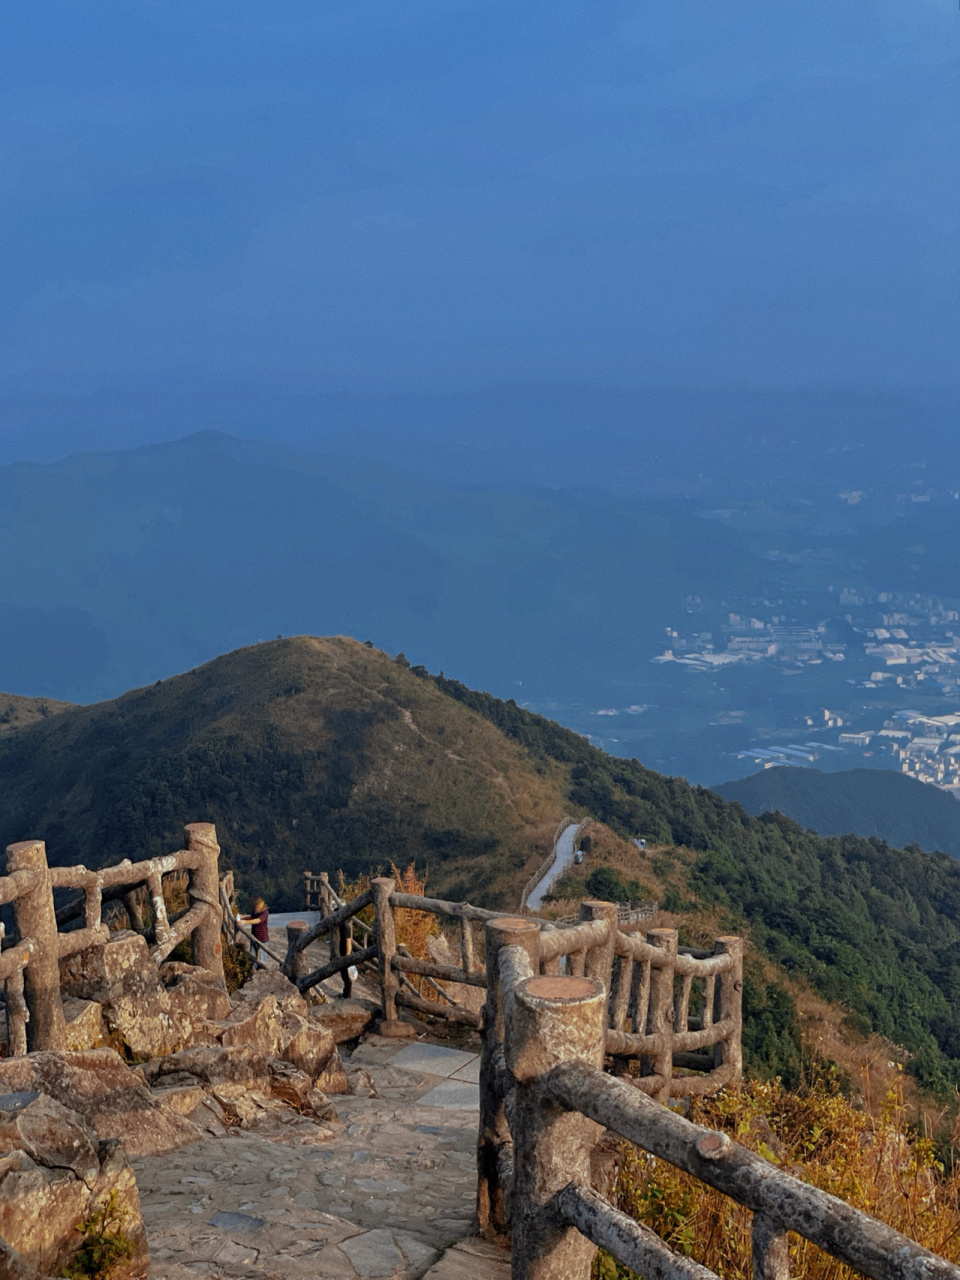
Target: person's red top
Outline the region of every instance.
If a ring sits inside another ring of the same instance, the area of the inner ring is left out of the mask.
[[[252,927],[253,936],[259,941],[265,943],[269,941],[268,919],[269,911],[266,907],[258,914],[255,922]]]

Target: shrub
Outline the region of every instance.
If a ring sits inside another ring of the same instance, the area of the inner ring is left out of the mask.
[[[120,1204],[116,1188],[89,1217],[74,1227],[83,1235],[83,1243],[68,1265],[64,1274],[71,1280],[108,1280],[118,1267],[133,1255],[135,1245],[123,1232],[128,1213]]]
[[[945,1172],[935,1142],[910,1133],[902,1088],[889,1092],[878,1116],[857,1108],[825,1077],[801,1093],[789,1093],[779,1080],[752,1083],[712,1098],[691,1100],[690,1120],[722,1130],[775,1165],[861,1209],[954,1262],[960,1260],[960,1168]],[[749,1280],[751,1273],[751,1211],[673,1166],[625,1143],[620,1147],[619,1170],[614,1196],[616,1207],[656,1231],[672,1248],[713,1269],[724,1280]],[[790,1235],[791,1273],[809,1280],[853,1280],[856,1272],[798,1237]],[[594,1268],[594,1280],[625,1280],[633,1275],[601,1250]]]

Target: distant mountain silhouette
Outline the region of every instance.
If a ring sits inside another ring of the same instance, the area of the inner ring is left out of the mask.
[[[712,788],[727,800],[739,802],[751,815],[777,811],[826,837],[851,833],[862,836],[877,836],[893,846],[916,844],[928,851],[941,851],[960,859],[960,804],[946,792],[890,770],[860,769],[827,773],[812,769],[778,767]]]

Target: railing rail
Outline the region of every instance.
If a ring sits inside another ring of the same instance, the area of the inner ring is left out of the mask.
[[[18,940],[0,953],[0,979],[3,983],[7,1018],[7,1053],[16,1057],[33,1050],[65,1048],[66,1030],[60,988],[59,962],[91,947],[106,946],[111,933],[101,920],[104,901],[124,900],[132,927],[147,935],[152,957],[159,963],[184,939],[192,937],[194,962],[223,980],[218,871],[219,848],[212,824],[194,823],[185,827],[186,847],[174,853],[135,863],[128,860],[94,872],[83,866],[49,868],[44,841],[24,841],[7,846],[7,874],[0,877],[0,904],[11,905]],[[163,895],[163,877],[172,873],[186,874],[189,908],[173,922],[169,920]],[[136,896],[144,886],[150,897],[154,918],[152,928],[146,931]],[[73,888],[83,892],[59,912],[55,909],[54,890]],[[82,915],[82,927],[61,933],[59,926],[75,920]]]
[[[604,987],[591,977],[537,975],[534,935],[488,928],[488,944],[496,955],[504,1033],[503,1061],[514,1090],[509,1125],[499,1135],[513,1150],[499,1165],[512,1173],[512,1184],[500,1191],[503,1225],[512,1232],[513,1280],[587,1280],[596,1246],[607,1248],[618,1261],[648,1277],[666,1280],[717,1280],[712,1271],[675,1253],[656,1235],[615,1210],[590,1188],[590,1152],[604,1127],[703,1181],[753,1212],[753,1280],[789,1280],[788,1232],[793,1232],[874,1280],[960,1280],[960,1268],[863,1212],[781,1170],[718,1131],[697,1126],[602,1070],[606,1041]],[[488,1214],[487,1229],[500,1225]]]

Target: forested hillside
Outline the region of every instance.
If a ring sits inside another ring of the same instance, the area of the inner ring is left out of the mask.
[[[927,850],[938,850],[960,858],[960,804],[946,791],[891,770],[857,769],[827,773],[813,769],[780,766],[715,788],[725,799],[737,801],[750,813],[779,812],[824,836],[852,833],[863,836],[877,836],[893,845],[917,844]]]

